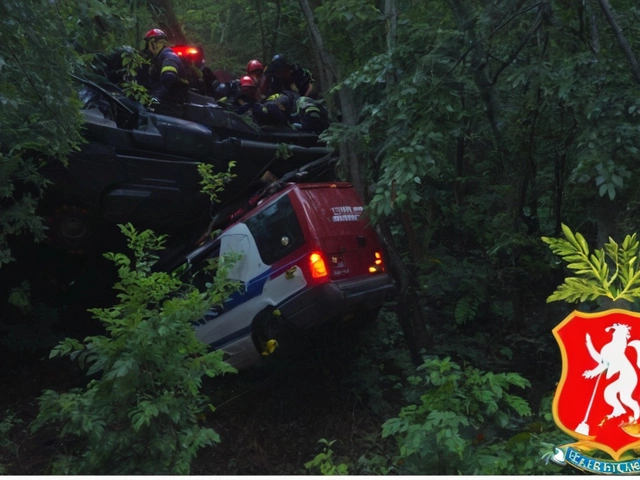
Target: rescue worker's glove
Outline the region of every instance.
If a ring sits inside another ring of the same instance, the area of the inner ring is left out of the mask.
[[[152,89],[151,94],[152,96],[157,98],[158,99],[169,98],[169,92],[167,88],[163,85],[159,85]]]

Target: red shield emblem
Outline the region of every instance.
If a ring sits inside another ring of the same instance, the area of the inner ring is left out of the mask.
[[[617,462],[625,451],[640,447],[640,389],[638,385],[640,376],[640,315],[629,311],[615,309],[602,312],[589,314],[575,311],[554,329],[553,333],[561,349],[563,365],[561,378],[553,401],[553,416],[558,426],[569,435],[578,440],[577,446],[598,449],[609,453]]]

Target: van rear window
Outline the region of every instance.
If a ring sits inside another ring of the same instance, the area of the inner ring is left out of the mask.
[[[269,265],[291,253],[304,244],[303,234],[289,197],[285,195],[273,204],[269,206],[262,211],[245,222],[256,242],[261,257],[264,263]]]

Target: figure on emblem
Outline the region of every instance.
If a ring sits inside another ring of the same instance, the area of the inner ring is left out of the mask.
[[[621,416],[626,413],[625,405],[634,413],[629,422],[636,422],[640,417],[640,404],[631,396],[638,383],[638,375],[634,366],[625,353],[627,347],[630,346],[636,349],[639,368],[640,366],[640,340],[628,341],[630,337],[630,326],[616,323],[606,328],[606,332],[613,330],[611,341],[602,347],[600,352],[594,348],[590,335],[586,333],[586,346],[591,356],[598,364],[596,368],[584,371],[583,376],[588,379],[598,377],[590,403],[583,422],[575,429],[577,433],[588,434],[588,426],[586,422],[593,402],[601,374],[606,371],[606,380],[619,372],[619,377],[607,386],[604,391],[604,401],[614,409],[606,418],[609,419]]]

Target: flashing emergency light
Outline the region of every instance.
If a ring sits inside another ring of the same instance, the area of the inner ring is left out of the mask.
[[[202,61],[204,61],[204,56],[203,52],[201,48],[187,45],[177,45],[170,48],[179,56],[186,58],[195,63]]]

